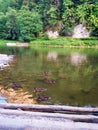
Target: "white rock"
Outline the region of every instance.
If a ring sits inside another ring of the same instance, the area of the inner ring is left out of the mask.
[[[50,39],[51,38],[57,38],[59,35],[58,31],[53,31],[55,32],[51,31],[47,31],[47,33]]]
[[[0,55],[0,69],[2,70],[4,68],[9,66],[9,61],[10,63],[13,59],[13,55],[1,54]]]
[[[86,27],[81,24],[77,25],[74,29],[74,33],[72,37],[75,38],[88,38],[90,36],[91,30],[89,32],[86,28]]]

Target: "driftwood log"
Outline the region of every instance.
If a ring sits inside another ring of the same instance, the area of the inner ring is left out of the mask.
[[[25,111],[19,110],[19,107],[20,108],[24,109],[23,108],[27,109],[30,108],[35,109],[35,107],[38,108],[42,106],[39,105],[33,105],[35,106],[30,105],[26,106],[27,105],[23,105],[7,104],[0,104],[0,106],[2,106],[0,112],[1,116],[2,114],[7,116],[8,117],[11,115],[15,115],[16,117],[19,116],[26,116],[32,118],[30,117],[36,118],[40,118],[44,119],[42,118],[46,119],[45,118],[54,120],[58,119],[56,120],[68,120],[76,122],[80,122],[93,123],[98,123],[98,116],[93,115],[89,115],[73,114],[67,114],[57,113],[41,112],[37,112]],[[13,110],[11,109],[16,109],[17,107],[18,109],[18,110]],[[50,106],[46,106],[44,107],[49,107]],[[44,106],[42,104],[43,108]],[[64,110],[66,108],[65,106]],[[52,105],[51,108],[53,107]],[[5,108],[7,109],[4,109]]]
[[[91,115],[80,115],[68,114],[52,113],[34,112],[24,111],[18,110],[0,109],[0,130],[13,130],[17,128],[17,130],[35,130],[98,130],[98,125],[97,120],[98,122],[98,117]]]
[[[0,104],[0,108],[7,109],[11,109],[15,110],[20,109],[26,111],[34,111],[47,112],[58,113],[62,113],[77,114],[88,114],[97,115],[98,113],[98,108],[90,108],[92,107],[88,108],[82,107],[66,106],[52,105],[43,105],[29,104],[11,104],[7,103],[9,104],[5,103],[1,103],[3,104]]]
[[[1,111],[0,112],[1,114],[3,109],[7,115],[9,115],[9,111],[15,115],[18,116],[17,114],[21,115],[26,113],[26,112],[30,115],[36,116],[38,115],[44,117],[51,118],[49,117],[54,118],[65,119],[70,120],[76,122],[81,122],[94,123],[98,123],[98,116],[92,114],[94,113],[98,113],[98,108],[86,108],[78,107],[68,106],[64,106],[48,105],[37,105],[33,104],[35,105],[25,104],[11,104],[4,103],[0,104]],[[19,113],[16,112],[18,111]],[[63,111],[63,115],[62,113]]]

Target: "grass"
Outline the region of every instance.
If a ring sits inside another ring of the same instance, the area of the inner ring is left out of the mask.
[[[45,46],[48,47],[46,46],[53,47],[97,47],[98,49],[98,38],[91,37],[89,38],[81,39],[77,39],[69,37],[60,37],[56,39],[52,39],[46,40],[42,38],[37,39],[30,42],[30,47],[37,46]],[[0,40],[0,48],[1,48],[5,47],[7,42],[11,42],[14,43],[17,41]]]
[[[1,40],[0,38],[0,49],[2,49],[6,47],[6,41],[5,40]]]
[[[9,40],[4,40],[0,39],[0,53],[5,51],[5,48],[7,53],[8,51],[8,49],[6,43],[9,43],[7,42],[11,43],[15,43],[17,41]],[[14,49],[14,48],[13,47],[13,49]]]
[[[60,37],[56,39],[53,39],[45,40],[41,38],[42,39],[38,39],[30,42],[30,45],[33,46],[37,45],[38,46],[46,46],[61,47],[66,47],[75,46],[73,47],[80,46],[81,47],[86,46],[93,47],[94,46],[98,46],[98,39],[96,38],[92,38],[78,39],[73,38],[69,37]]]
[[[0,45],[3,45],[1,44],[5,45],[6,44],[6,40],[1,40],[0,38]]]
[[[9,43],[7,42],[11,43],[15,43],[17,41],[11,40],[4,40],[0,39],[0,48],[2,46],[6,46],[6,43]]]

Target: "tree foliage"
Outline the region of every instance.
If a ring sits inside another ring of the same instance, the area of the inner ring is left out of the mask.
[[[3,12],[0,12],[0,38],[2,39],[6,38],[6,17]]]
[[[53,28],[51,29],[58,28],[59,24],[63,25],[62,26],[61,29],[62,29],[64,33],[61,34],[65,34],[66,31],[71,32],[76,25],[81,23],[87,27],[87,28],[92,30],[92,34],[95,36],[98,36],[98,1],[96,0],[71,0],[0,0],[0,38],[13,39],[18,39],[26,41],[29,41],[39,36],[40,32],[43,31],[43,32],[48,28]]]
[[[19,31],[20,32],[19,35],[19,40],[25,41],[29,41],[34,39],[34,38],[38,37],[40,32],[42,29],[42,23],[40,17],[38,13],[29,11],[28,7],[26,7],[24,6],[19,12],[18,17]]]
[[[16,10],[15,10],[11,8],[9,8],[7,13],[6,14],[6,21],[7,19],[6,23],[6,27],[7,33],[6,38],[9,39],[14,40],[18,39],[19,31],[19,29],[17,21],[17,14]]]

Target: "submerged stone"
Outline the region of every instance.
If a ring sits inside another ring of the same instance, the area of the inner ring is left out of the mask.
[[[2,70],[4,68],[9,66],[9,64],[13,59],[13,55],[1,54],[0,55],[0,69]]]

